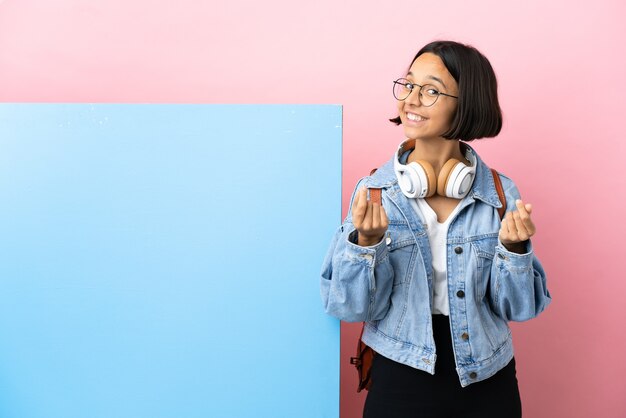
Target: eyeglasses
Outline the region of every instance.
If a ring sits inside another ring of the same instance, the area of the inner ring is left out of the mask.
[[[435,86],[429,84],[425,85],[421,85],[411,82],[404,78],[399,78],[392,83],[394,83],[393,94],[398,101],[402,101],[406,99],[416,87],[419,87],[418,94],[422,105],[426,107],[432,106],[436,102],[440,95],[446,96],[459,99],[457,98],[459,97],[440,92]]]

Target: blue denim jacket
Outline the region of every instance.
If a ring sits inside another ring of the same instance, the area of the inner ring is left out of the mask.
[[[386,235],[378,245],[367,247],[356,246],[356,230],[351,221],[351,211],[333,238],[323,264],[321,276],[321,295],[326,312],[344,321],[365,321],[362,340],[377,352],[393,360],[433,374],[437,356],[432,333],[433,275],[429,242],[424,224],[400,189],[394,172],[393,158],[371,176],[361,179],[356,187],[382,188],[382,202],[390,222]],[[497,210],[501,205],[490,170],[477,155],[476,176],[470,192],[462,201],[455,217],[450,224],[447,239],[447,274],[451,332],[457,371],[462,387],[488,378],[507,365],[513,356],[512,337],[507,321],[525,321],[540,314],[551,301],[544,271],[529,242],[525,254],[510,253],[498,240],[501,221]],[[515,200],[520,198],[517,188],[508,177],[500,175],[505,193],[508,211],[516,210]]]

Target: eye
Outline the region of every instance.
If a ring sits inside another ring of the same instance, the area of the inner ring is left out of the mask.
[[[434,86],[428,85],[429,86],[425,86],[423,90],[427,96],[435,97],[439,95],[440,93]]]
[[[408,82],[403,85],[409,90],[413,90],[415,86],[415,85],[409,82]]]

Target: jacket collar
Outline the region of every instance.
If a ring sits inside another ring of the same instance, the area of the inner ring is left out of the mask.
[[[494,207],[499,208],[502,206],[496,188],[492,174],[489,168],[478,155],[472,147],[465,143],[461,143],[476,157],[476,175],[471,190],[465,198],[476,199],[480,200]],[[397,177],[394,170],[394,158],[396,158],[396,152],[393,157],[368,178],[367,186],[371,188],[397,188],[399,193],[402,194],[399,187]]]

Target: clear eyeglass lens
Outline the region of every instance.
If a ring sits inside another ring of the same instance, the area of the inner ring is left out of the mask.
[[[420,98],[425,106],[429,106],[433,104],[437,99],[439,95],[439,92],[434,86],[430,85],[424,85],[421,90],[421,96]]]
[[[413,85],[406,79],[401,79],[396,80],[394,84],[394,97],[398,100],[402,100],[406,99],[411,92],[411,89],[418,86]]]
[[[435,86],[431,85],[425,85],[421,88],[417,85],[412,83],[406,79],[398,79],[394,84],[394,97],[398,100],[405,100],[413,90],[417,90],[420,94],[420,100],[424,106],[429,106],[433,105],[439,96],[439,92]]]

